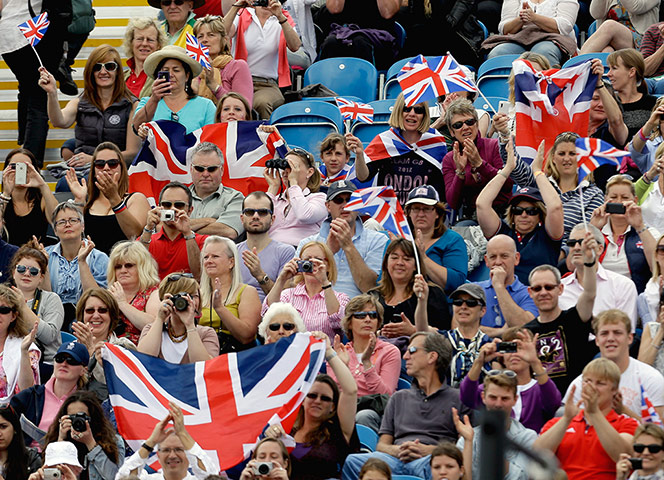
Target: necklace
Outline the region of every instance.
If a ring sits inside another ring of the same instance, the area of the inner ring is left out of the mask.
[[[171,325],[169,324],[167,331],[169,337],[173,342],[174,343],[180,343],[187,339],[187,333],[186,329],[183,335],[177,336],[173,333]]]

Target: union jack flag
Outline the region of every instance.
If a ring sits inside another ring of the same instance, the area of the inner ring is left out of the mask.
[[[663,426],[661,419],[658,414],[649,398],[648,398],[642,385],[640,385],[641,397],[641,402],[642,410],[641,408],[642,421],[645,423],[653,423],[661,427]]]
[[[45,34],[50,23],[47,12],[42,12],[39,16],[32,18],[21,24],[18,27],[27,40],[33,47],[38,44]]]
[[[472,80],[468,78],[454,58],[450,54],[443,56],[426,58],[422,55],[413,58],[405,65],[397,75],[397,79],[402,89],[406,106],[411,106],[429,100],[435,100],[440,96],[459,91],[478,91]]]
[[[190,33],[186,33],[186,54],[202,65],[205,69],[210,69],[211,65],[209,55],[209,48],[199,43],[196,37]]]
[[[587,62],[564,69],[553,69],[537,72],[527,60],[517,60],[512,64],[515,77],[516,142],[517,153],[529,163],[534,159],[539,145],[544,138],[547,151],[559,133],[567,131],[575,132],[582,137],[588,137],[589,108],[596,83],[597,76],[591,73],[591,63]]]
[[[618,149],[600,139],[592,138],[577,138],[576,143],[577,160],[579,169],[578,177],[579,183],[590,173],[602,165],[610,164],[619,168],[622,157],[629,156],[628,152]]]
[[[376,136],[370,143],[364,153],[367,163],[374,161],[384,160],[406,154],[412,151],[425,160],[429,162],[437,168],[442,170],[442,161],[447,152],[445,138],[434,129],[430,129],[424,133],[416,143],[412,144],[405,140],[398,129],[394,128],[390,129]]]
[[[369,215],[387,230],[399,236],[412,240],[412,235],[407,220],[392,186],[383,186],[381,187],[370,187],[357,190],[351,194],[350,199],[345,208],[345,210],[358,212]]]
[[[258,128],[262,122],[231,122],[211,124],[188,134],[184,126],[176,122],[161,120],[148,123],[148,136],[136,158],[129,169],[129,184],[130,192],[141,191],[154,206],[161,190],[169,181],[179,181],[188,185],[192,182],[190,174],[190,150],[200,142],[211,142],[219,146],[224,155],[223,185],[233,188],[246,195],[255,190],[267,191],[267,184],[263,176],[265,161],[274,158],[275,154],[282,157],[287,154],[287,146],[277,132],[267,133]]]
[[[374,110],[372,106],[366,104],[348,100],[338,96],[335,100],[344,120],[357,120],[364,123],[373,124],[373,116]]]
[[[126,350],[108,343],[102,354],[110,401],[114,409],[119,432],[135,451],[150,435],[156,423],[168,414],[169,401],[177,404],[183,410],[186,429],[220,470],[224,470],[236,465],[246,458],[266,426],[280,423],[288,433],[291,429],[301,403],[308,392],[324,360],[325,343],[307,334],[296,334],[275,343],[236,353],[226,354],[205,362],[177,365],[152,356]]]

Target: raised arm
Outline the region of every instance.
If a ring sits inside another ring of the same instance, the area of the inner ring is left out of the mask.
[[[531,166],[534,174],[536,183],[546,207],[545,229],[550,238],[556,240],[561,239],[564,233],[564,215],[561,197],[552,185],[542,170],[545,145],[544,139],[540,144],[535,158]]]
[[[47,110],[49,119],[55,128],[69,128],[75,122],[78,109],[78,105],[79,101],[78,97],[68,102],[64,109],[61,109],[58,98],[56,81],[53,75],[47,71],[44,67],[39,68],[40,78],[38,82],[40,86],[47,94]]]
[[[333,371],[336,377],[340,387],[340,395],[337,408],[337,413],[342,431],[347,442],[350,442],[351,437],[355,428],[355,417],[357,410],[357,385],[353,376],[347,366],[339,357],[326,334],[322,332],[314,332],[314,337],[326,340],[326,359]],[[335,343],[340,341],[338,334],[335,338]]]
[[[507,148],[507,160],[505,165],[498,173],[482,190],[478,196],[476,201],[478,221],[484,235],[487,239],[491,238],[499,231],[500,227],[501,219],[493,208],[493,202],[501,190],[514,168],[516,163],[516,159],[512,139],[510,139]]]
[[[596,254],[597,244],[591,232],[587,231],[583,240],[582,245],[584,257],[583,291],[578,300],[576,307],[580,318],[585,322],[591,320],[593,315],[593,308],[596,295],[596,279],[597,261]]]

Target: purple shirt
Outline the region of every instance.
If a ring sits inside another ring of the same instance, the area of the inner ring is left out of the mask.
[[[284,244],[273,240],[261,251],[258,254],[262,269],[272,281],[275,281],[283,266],[295,256],[295,249],[293,246]],[[244,262],[241,260],[240,265],[241,275],[244,283],[255,287],[262,302],[266,296],[258,282],[249,271]],[[248,250],[246,240],[237,245],[240,258],[242,258],[242,252]]]

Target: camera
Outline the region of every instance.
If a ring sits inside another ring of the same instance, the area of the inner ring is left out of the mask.
[[[267,169],[268,168],[281,169],[285,169],[290,168],[288,161],[282,158],[276,158],[278,159],[267,160],[265,164]]]
[[[313,264],[311,261],[307,260],[298,260],[297,263],[297,272],[308,273],[312,273],[313,271]]]
[[[44,480],[57,480],[61,479],[61,472],[59,469],[55,468],[45,468],[43,471],[43,476]]]
[[[255,0],[252,2],[252,6],[257,7],[267,7],[269,3],[269,0]]]
[[[613,214],[623,214],[626,212],[626,208],[624,204],[620,203],[607,203],[605,207],[605,209],[606,213]]]
[[[271,472],[273,468],[273,463],[271,462],[258,462],[255,466],[254,464],[253,471],[254,475],[269,475]]]
[[[188,308],[189,304],[187,297],[186,298],[187,293],[181,292],[177,294],[170,297],[175,309],[178,311],[184,311]]]
[[[500,342],[497,346],[497,352],[508,353],[513,353],[517,352],[517,346],[516,342]]]
[[[628,459],[631,464],[632,470],[636,470],[644,468],[643,467],[643,463],[641,458],[630,458]]]
[[[78,432],[84,432],[86,429],[86,421],[89,422],[90,418],[86,413],[80,412],[69,416],[72,425],[72,429]]]
[[[162,210],[160,214],[160,219],[162,222],[167,221],[174,221],[175,219],[175,211],[173,210]]]

